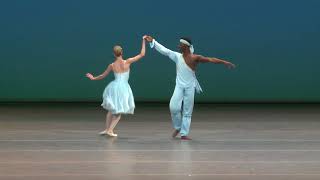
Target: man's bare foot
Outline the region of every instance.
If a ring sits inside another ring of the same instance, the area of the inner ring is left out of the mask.
[[[172,138],[174,138],[179,134],[180,130],[175,129],[173,133],[172,134]]]
[[[186,136],[181,136],[181,140],[192,140],[190,137]]]

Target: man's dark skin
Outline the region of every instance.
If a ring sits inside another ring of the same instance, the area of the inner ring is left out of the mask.
[[[194,54],[190,52],[190,48],[188,45],[181,43],[180,43],[178,47],[183,56],[183,58],[186,64],[194,71],[196,71],[196,68],[199,63],[205,63],[209,62],[217,64],[223,64],[227,66],[229,68],[235,68],[235,65],[227,61],[216,58],[210,57],[205,57],[201,55]],[[152,42],[154,38],[150,36],[146,35],[145,38],[148,42]],[[174,138],[179,134],[180,130],[174,130],[172,137]],[[181,139],[184,140],[191,140],[191,138],[187,136],[182,136]]]
[[[182,43],[180,43],[179,46],[178,45],[180,51],[183,55],[183,57],[187,65],[194,71],[196,71],[196,68],[199,63],[205,63],[209,62],[217,64],[223,64],[227,66],[229,68],[235,68],[235,65],[230,62],[216,58],[212,57],[205,57],[201,55],[193,54],[190,51],[190,50],[189,46]],[[153,41],[153,37],[149,36],[146,36],[146,40],[149,42],[151,42]]]

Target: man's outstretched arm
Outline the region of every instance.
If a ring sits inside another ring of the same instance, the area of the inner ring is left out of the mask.
[[[147,36],[146,39],[150,44],[151,48],[155,48],[157,51],[163,55],[167,56],[172,60],[175,62],[177,61],[177,55],[178,53],[167,48],[162,45],[156,41],[153,37],[149,36]]]
[[[228,61],[227,61],[213,57],[205,57],[201,55],[194,55],[196,56],[196,60],[201,63],[206,63],[208,62],[218,64],[223,64],[227,66],[229,68],[235,68],[235,65]]]

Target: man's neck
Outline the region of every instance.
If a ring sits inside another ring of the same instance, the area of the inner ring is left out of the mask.
[[[181,53],[184,55],[182,56],[190,56],[191,54],[191,52],[189,51],[185,51]]]

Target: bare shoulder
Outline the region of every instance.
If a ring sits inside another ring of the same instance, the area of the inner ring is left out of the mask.
[[[113,64],[115,63],[110,63],[112,64],[109,64],[107,68],[111,70],[113,70]]]
[[[129,58],[125,60],[122,60],[121,63],[122,66],[130,65],[131,61],[130,63],[130,58]]]
[[[123,60],[121,61],[121,65],[122,69],[128,69],[130,66],[131,65],[130,58],[129,58],[125,60]]]
[[[130,57],[132,58],[128,58],[126,59],[121,61],[122,66],[123,65],[127,65],[133,63],[133,61],[134,57]]]
[[[192,60],[195,61],[199,61],[200,60],[202,56],[197,54],[192,54]]]

